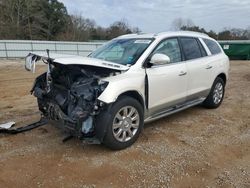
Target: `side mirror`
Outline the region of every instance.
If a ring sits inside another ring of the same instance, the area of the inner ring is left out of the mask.
[[[28,71],[33,71],[31,72],[35,73],[35,64],[37,60],[37,56],[30,54],[27,56],[26,55],[25,64],[25,69]]]
[[[169,56],[165,55],[166,54],[157,53],[155,54],[151,57],[150,63],[154,65],[160,65],[170,63],[170,59]]]

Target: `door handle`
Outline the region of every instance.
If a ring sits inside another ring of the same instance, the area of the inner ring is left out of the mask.
[[[183,76],[187,74],[187,72],[181,71],[179,74],[179,76]]]
[[[210,69],[214,66],[209,65],[208,66],[207,64],[206,69]]]

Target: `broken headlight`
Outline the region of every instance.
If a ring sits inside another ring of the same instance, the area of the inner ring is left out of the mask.
[[[100,80],[99,83],[99,88],[102,93],[106,88],[108,86],[109,82],[104,81]]]

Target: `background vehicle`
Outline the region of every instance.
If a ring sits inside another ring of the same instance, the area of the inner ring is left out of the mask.
[[[167,32],[156,34],[135,34],[122,36],[114,39],[92,53],[89,57],[49,55],[31,53],[27,56],[26,69],[30,70],[34,68],[36,61],[42,58],[48,65],[48,71],[37,78],[32,91],[38,99],[39,108],[44,115],[51,119],[61,121],[67,131],[71,134],[83,139],[93,139],[113,149],[123,149],[134,143],[142,130],[144,122],[149,122],[201,103],[207,108],[217,108],[222,102],[226,83],[228,78],[229,60],[216,41],[203,34],[191,32]]]

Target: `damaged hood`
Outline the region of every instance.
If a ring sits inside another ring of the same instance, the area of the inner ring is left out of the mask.
[[[117,70],[124,71],[128,70],[130,68],[127,66],[115,63],[108,61],[103,60],[94,58],[86,57],[74,55],[70,55],[60,54],[50,53],[49,57],[48,59],[48,55],[45,53],[37,53],[31,52],[26,58],[30,57],[34,57],[31,59],[39,59],[41,58],[46,60],[49,59],[53,60],[53,62],[65,65],[86,65],[90,66],[99,67]]]

